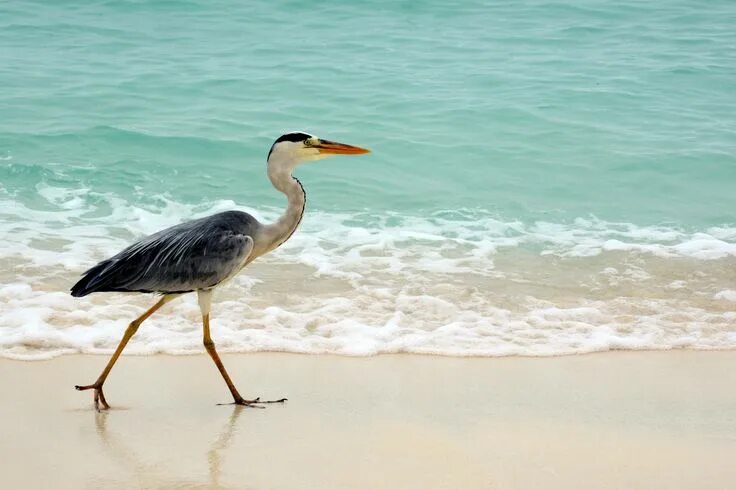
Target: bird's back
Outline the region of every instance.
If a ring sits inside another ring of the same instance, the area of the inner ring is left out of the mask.
[[[130,246],[109,259],[101,262],[86,272],[82,279],[71,288],[72,296],[84,296],[93,292],[112,291],[123,291],[181,293],[212,287],[235,274],[246,262],[253,249],[253,241],[261,224],[249,214],[238,211],[227,211],[203,218],[182,223],[151,235]]]

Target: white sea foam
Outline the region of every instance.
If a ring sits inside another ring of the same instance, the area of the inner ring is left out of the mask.
[[[405,352],[457,355],[556,355],[617,349],[736,348],[733,276],[736,229],[721,227],[693,232],[658,226],[646,227],[581,218],[570,223],[535,223],[507,222],[473,212],[436,213],[428,217],[352,215],[309,211],[299,232],[281,248],[257,262],[217,295],[212,324],[220,350],[241,352],[266,350],[354,355]],[[136,207],[118,198],[97,195],[91,201],[86,192],[43,186],[37,191],[48,203],[48,210],[26,208],[11,198],[0,197],[0,231],[7,239],[0,242],[0,261],[5,267],[0,295],[0,356],[34,360],[72,352],[101,353],[113,350],[126,324],[152,302],[149,296],[115,294],[73,298],[66,292],[82,271],[137,238],[186,219],[228,209],[244,209],[264,220],[274,219],[278,210],[257,212],[224,200],[210,205],[186,205],[162,198],[160,207]],[[191,294],[177,300],[146,322],[129,346],[131,354],[201,352],[200,312]]]
[[[721,291],[720,291],[714,295],[714,299],[727,301],[736,302],[736,290],[723,290]]]

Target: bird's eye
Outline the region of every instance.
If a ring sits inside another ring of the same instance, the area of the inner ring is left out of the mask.
[[[305,140],[304,140],[303,144],[308,147],[313,146],[313,142],[312,139],[307,139]]]

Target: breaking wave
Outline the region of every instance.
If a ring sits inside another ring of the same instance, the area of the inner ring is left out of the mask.
[[[564,223],[507,221],[478,210],[451,210],[417,217],[397,214],[307,212],[301,229],[290,241],[270,255],[259,259],[228,286],[218,288],[212,326],[220,349],[233,352],[276,351],[354,355],[405,352],[461,356],[558,355],[618,349],[728,349],[736,347],[736,292],[732,283],[736,262],[736,227],[723,226],[697,230],[606,222],[589,216]],[[160,196],[151,207],[135,206],[117,197],[42,184],[37,189],[46,206],[35,210],[4,194],[0,198],[0,258],[3,278],[0,295],[0,356],[34,360],[69,353],[104,353],[113,350],[126,324],[153,300],[143,295],[107,294],[75,299],[66,292],[84,270],[138,238],[181,221],[228,209],[242,209],[267,222],[280,214],[277,209],[252,210],[227,201],[196,205],[184,204]],[[128,352],[184,354],[202,351],[197,299],[191,295],[178,299],[145,323],[130,345]]]

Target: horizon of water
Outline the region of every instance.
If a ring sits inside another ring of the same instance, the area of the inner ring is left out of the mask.
[[[258,261],[218,294],[213,313],[213,330],[221,350],[238,352],[264,350],[365,355],[397,351],[452,355],[558,355],[617,349],[736,348],[736,5],[731,2],[600,2],[424,2],[415,5],[384,1],[245,4],[198,0],[69,2],[8,2],[0,6],[0,224],[4,239],[0,244],[0,356],[33,360],[73,352],[109,353],[126,326],[153,298],[113,294],[74,299],[67,292],[83,271],[142,236],[179,222],[226,209],[243,209],[266,221],[277,217],[285,202],[265,177],[265,157],[275,137],[295,129],[372,149],[369,157],[325,159],[296,171],[307,191],[307,213],[300,229],[285,246]],[[196,300],[187,296],[147,321],[128,349],[134,353],[190,353],[202,350]]]

